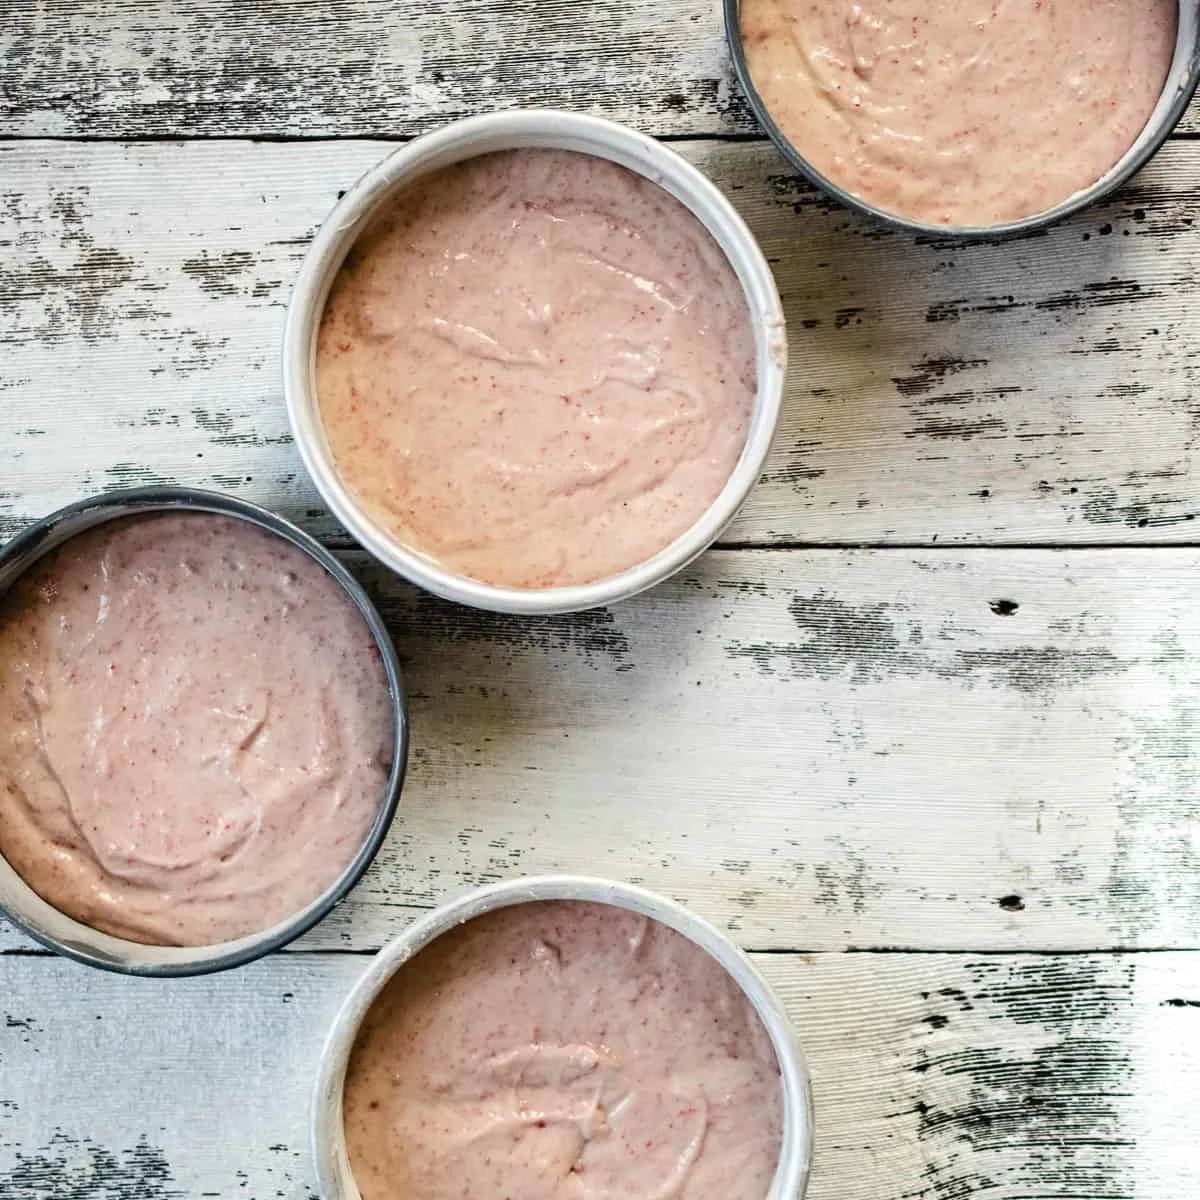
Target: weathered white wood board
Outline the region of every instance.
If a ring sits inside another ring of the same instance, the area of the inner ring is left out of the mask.
[[[1195,1193],[1194,1114],[1200,1102],[1200,955],[1160,953],[1128,956],[762,955],[757,963],[779,989],[802,1038],[812,1071],[817,1112],[816,1159],[809,1200],[943,1200],[980,1196],[995,1200],[1184,1200]],[[50,958],[2,958],[4,990],[0,995],[0,1194],[7,1200],[171,1200],[188,1197],[307,1200],[314,1195],[307,1141],[308,1097],[321,1044],[336,1009],[365,964],[356,956],[284,954],[223,977],[166,983],[118,979]]]
[[[302,137],[411,135],[473,113],[517,106],[574,108],[628,122],[656,134],[750,133],[758,130],[728,63],[720,0],[596,0],[584,6],[568,0],[423,0],[418,6],[397,0],[272,0],[268,6],[194,0],[6,0],[0,52],[10,82],[0,90],[0,128],[24,136],[144,137],[181,135]],[[1196,129],[1194,109],[1181,128]]]
[[[566,870],[635,880],[694,905],[756,949],[922,948],[1092,949],[1195,946],[1200,940],[1200,793],[1195,748],[1200,737],[1200,551],[1161,548],[1076,551],[715,551],[677,581],[609,611],[531,622],[478,614],[419,595],[357,554],[351,560],[377,596],[406,663],[415,749],[398,819],[377,863],[346,905],[307,939],[309,947],[372,949],[430,905],[473,885],[521,874]]]
[[[727,537],[731,543],[877,544],[1178,542],[1196,540],[1200,304],[1198,204],[1191,185],[1200,169],[1200,144],[1178,141],[1117,201],[1040,237],[1000,245],[957,248],[871,228],[799,186],[768,146],[705,142],[681,146],[739,204],[775,266],[791,326],[792,367],[782,432],[764,481]],[[167,480],[237,491],[285,511],[326,536],[334,533],[291,445],[280,390],[279,347],[286,299],[306,244],[342,189],[389,149],[383,143],[130,145],[9,142],[0,153],[0,537],[71,498],[108,486]]]
[[[9,0],[0,32],[0,57],[11,84],[0,93],[0,129],[25,136],[392,136],[411,135],[477,112],[524,106],[573,108],[624,120],[660,134],[752,130],[749,112],[728,70],[718,0],[595,0],[584,7],[569,0],[424,0],[419,6],[391,0],[282,0],[266,6],[174,0],[85,0],[67,5],[55,0]]]

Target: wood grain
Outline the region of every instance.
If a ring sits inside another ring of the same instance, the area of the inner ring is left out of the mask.
[[[522,106],[574,108],[628,122],[655,134],[703,135],[759,132],[729,67],[719,0],[598,0],[584,7],[567,0],[423,0],[419,7],[386,0],[273,0],[269,7],[193,0],[75,0],[9,0],[0,32],[0,127],[11,134],[55,137],[269,136],[273,137],[408,136],[475,112]],[[1194,131],[1197,120],[1191,113],[1181,128]]]
[[[1200,962],[1195,955],[1166,953],[1134,956],[973,956],[869,955],[761,956],[757,963],[781,992],[809,1057],[817,1111],[816,1159],[809,1200],[947,1200],[979,1195],[1000,1200],[1181,1200],[1194,1187],[1193,1115],[1200,1098]],[[0,1007],[0,1193],[8,1200],[44,1200],[46,1196],[164,1200],[190,1196],[308,1199],[314,1196],[307,1145],[307,1102],[323,1038],[338,1006],[365,963],[346,955],[280,955],[227,976],[180,982],[131,981],[86,971],[55,959],[6,959]]]
[[[1113,549],[1088,551],[716,551],[679,580],[608,611],[531,622],[481,614],[423,597],[358,554],[350,560],[378,599],[407,667],[414,749],[400,814],[377,863],[346,904],[306,940],[309,947],[373,949],[425,908],[471,886],[516,875],[562,870],[626,878],[672,895],[727,925],[748,948],[1094,949],[1195,946],[1200,940],[1200,798],[1194,749],[1200,732],[1200,611],[1194,601],[1200,551]]]
[[[50,0],[13,0],[0,33],[0,58],[6,87],[0,93],[0,124],[8,133],[32,136],[408,136],[473,113],[511,107],[569,107],[622,119],[656,133],[745,132],[754,126],[728,71],[719,4],[709,0],[597,0],[583,9],[568,0],[426,0],[418,7],[381,0],[276,0],[266,9],[225,0],[207,6],[191,0],[89,1],[67,5]]]
[[[768,147],[706,142],[682,146],[739,204],[776,268],[790,323],[792,365],[783,426],[767,475],[727,538],[738,544],[1155,543],[1196,540],[1199,310],[1197,202],[1191,183],[1200,167],[1200,144],[1176,143],[1117,201],[1040,237],[994,246],[956,247],[873,229],[798,186]],[[343,189],[389,148],[381,143],[78,145],[32,142],[0,144],[0,440],[7,456],[0,478],[0,537],[72,498],[107,487],[160,480],[211,486],[259,499],[327,536],[337,536],[292,448],[280,392],[279,344],[289,289],[311,235]]]

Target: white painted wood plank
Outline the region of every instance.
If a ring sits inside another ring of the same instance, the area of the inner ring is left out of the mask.
[[[1194,1190],[1193,1150],[1200,1122],[1200,957],[1166,953],[1130,956],[968,956],[871,954],[761,957],[758,963],[781,991],[810,1059],[817,1109],[816,1161],[809,1200],[945,1200],[950,1197],[1180,1200]],[[321,1043],[333,1014],[366,961],[346,955],[281,955],[224,977],[167,983],[114,978],[53,959],[0,957],[0,1193],[8,1200],[69,1196],[74,1200],[180,1200],[207,1196],[305,1200],[313,1195],[307,1144],[308,1096]]]
[[[1200,144],[1176,143],[1116,202],[1037,239],[960,249],[874,230],[798,187],[769,147],[710,143],[683,146],[738,202],[775,264],[791,325],[792,368],[783,429],[764,481],[728,537],[738,543],[1166,542],[1194,540],[1197,508],[1197,346],[1200,342],[1198,202],[1190,184],[1200,167]],[[279,345],[286,299],[307,242],[341,190],[388,149],[383,143],[80,145],[34,142],[0,146],[0,537],[72,497],[104,487],[159,479],[215,486],[263,501],[327,534],[333,532],[291,446],[280,394]]]
[[[629,121],[654,132],[745,131],[753,126],[726,63],[719,4],[709,0],[606,0],[582,6],[567,0],[423,0],[419,6],[380,0],[336,0],[318,5],[292,0],[274,0],[269,9],[181,0],[49,2],[16,3],[0,33],[0,124],[13,133],[30,136],[259,135],[285,136],[410,135],[476,112],[511,107],[572,107]]]
[[[567,0],[424,0],[417,6],[382,0],[335,0],[317,5],[298,0],[275,0],[262,11],[234,3],[203,4],[198,0],[73,0],[14,0],[0,29],[0,124],[12,133],[28,136],[407,136],[476,112],[523,105],[569,107],[620,119],[653,133],[702,134],[757,131],[728,62],[719,0],[606,0],[582,6]],[[1191,113],[1183,128],[1197,126]]]
[[[818,956],[802,966],[786,955],[759,963],[782,993],[810,1056],[817,1110],[817,1151],[810,1200],[942,1200],[980,1196],[1033,1200],[1179,1200],[1195,1190],[1194,1145],[1200,1130],[1196,1040],[1200,961],[1194,954],[1136,956],[926,958],[918,964],[909,956]]]
[[[1200,731],[1200,551],[1163,549],[1077,551],[715,551],[677,582],[609,611],[535,622],[488,616],[428,599],[353,556],[390,623],[409,674],[414,751],[399,818],[376,864],[345,906],[307,940],[310,947],[373,949],[425,907],[484,881],[556,870],[604,874],[644,883],[713,914],[751,948],[1109,949],[1200,945],[1200,806],[1195,749]]]

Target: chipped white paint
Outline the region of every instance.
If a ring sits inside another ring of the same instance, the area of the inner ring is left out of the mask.
[[[758,965],[778,987],[803,1039],[813,1076],[818,1125],[810,1200],[888,1200],[983,1196],[1004,1200],[1056,1197],[1180,1200],[1194,1190],[1194,1114],[1200,1104],[1200,961],[1193,955],[1043,957],[1041,956],[760,955]],[[307,1148],[307,1102],[321,1043],[335,1010],[364,965],[354,956],[285,954],[225,977],[168,983],[122,980],[49,959],[9,959],[0,1004],[0,1193],[8,1200],[42,1200],[46,1195],[151,1200],[198,1197],[305,1200],[313,1194]]]
[[[1200,144],[1178,141],[1114,202],[1036,239],[959,249],[870,227],[801,188],[768,146],[687,142],[683,152],[716,177],[746,215],[776,268],[790,323],[792,372],[781,436],[765,480],[727,538],[736,543],[874,544],[1182,542],[1196,539],[1200,293],[1200,203],[1187,190],[1200,167]],[[9,456],[0,479],[0,533],[103,485],[161,479],[211,485],[253,496],[327,534],[333,532],[290,444],[280,393],[278,361],[284,306],[306,244],[342,189],[389,149],[384,143],[115,145],[0,143],[0,438]]]
[[[297,0],[273,0],[269,10],[206,5],[193,0],[157,0],[133,7],[104,0],[79,0],[69,5],[46,0],[19,0],[0,25],[0,61],[20,86],[0,91],[0,123],[11,133],[26,136],[127,136],[162,135],[250,136],[409,135],[477,111],[519,106],[566,106],[625,119],[658,133],[743,132],[752,128],[747,107],[731,81],[717,0],[594,0],[585,10],[571,0],[423,0],[419,6],[376,0],[333,0],[317,5]]]

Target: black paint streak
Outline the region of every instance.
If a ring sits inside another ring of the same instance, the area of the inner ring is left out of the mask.
[[[26,522],[16,514],[16,494],[0,490],[0,543],[20,532],[25,526]]]
[[[231,433],[214,437],[210,440],[213,445],[230,446],[242,446],[263,447],[279,445],[293,445],[294,437],[289,433],[270,436],[251,432],[249,433]]]
[[[1200,912],[1200,852],[1192,832],[1200,821],[1200,761],[1197,757],[1197,714],[1194,699],[1186,689],[1173,695],[1159,711],[1134,714],[1130,737],[1120,749],[1126,761],[1123,784],[1116,794],[1118,819],[1113,859],[1101,890],[1117,936],[1132,942],[1161,927],[1164,911],[1187,913]],[[1161,663],[1178,662],[1179,643],[1171,636],[1158,639]]]
[[[1148,522],[1150,510],[1147,505],[1136,502],[1124,505],[1120,504],[1117,492],[1112,487],[1105,487],[1089,497],[1080,507],[1081,515],[1090,523],[1103,525],[1122,524],[1132,527],[1138,527]]]
[[[957,417],[920,415],[913,430],[905,432],[905,438],[918,438],[934,440],[955,439],[968,440],[981,435],[1003,436],[1007,428],[1004,420],[992,413],[975,417]]]
[[[173,478],[166,476],[147,466],[133,463],[117,463],[105,469],[106,484],[110,487],[120,488],[175,485],[178,481]]]
[[[1012,294],[984,297],[976,300],[966,298],[936,302],[926,310],[926,321],[930,323],[954,323],[971,314],[1004,314],[1017,311],[1062,312],[1080,313],[1087,310],[1122,305],[1159,297],[1162,293],[1156,289],[1144,288],[1135,280],[1112,279],[1084,285],[1080,289],[1051,294],[1039,300],[1019,300]]]
[[[790,642],[728,643],[724,652],[735,660],[749,660],[762,674],[775,675],[782,668],[802,677],[830,679],[849,671],[853,682],[879,681],[891,674],[914,675],[925,672],[947,679],[965,681],[977,676],[989,676],[996,682],[1033,696],[1058,688],[1072,686],[1098,675],[1121,672],[1127,665],[1106,648],[1068,649],[1053,645],[1024,645],[1000,649],[971,649],[942,652],[935,646],[924,644],[917,630],[900,631],[892,618],[892,606],[884,602],[853,606],[822,591],[810,596],[794,595],[787,606],[801,636]]]
[[[1077,1032],[1081,1027],[1119,1024],[1137,1010],[1132,991],[1136,969],[1132,956],[1050,956],[1034,959],[1019,958],[1014,961],[1002,956],[974,961],[968,966],[977,986],[970,993],[973,1003],[996,1007],[1009,1022],[1039,1027],[1058,1026]]]
[[[76,335],[89,342],[116,336],[125,320],[163,316],[147,304],[143,294],[161,291],[164,285],[139,272],[133,260],[112,246],[99,245],[88,230],[90,188],[77,187],[52,190],[48,197],[49,223],[33,197],[6,192],[5,221],[14,232],[0,270],[0,313],[11,317],[3,340],[56,344]]]
[[[130,425],[140,425],[146,427],[154,427],[165,426],[178,427],[182,421],[179,413],[174,412],[163,406],[146,409],[138,420],[126,422]]]
[[[1067,310],[1079,312],[1095,308],[1102,308],[1160,297],[1162,293],[1156,289],[1145,289],[1135,280],[1112,279],[1087,284],[1077,290],[1053,294],[1032,304],[1036,311],[1058,311]]]
[[[1105,486],[1089,494],[1080,507],[1080,513],[1088,523],[1100,525],[1122,525],[1129,528],[1166,527],[1195,520],[1194,495],[1188,487],[1184,486],[1174,494],[1158,491],[1123,503],[1116,489],[1110,486]],[[1150,482],[1180,478],[1177,472],[1129,473],[1124,482],[1131,488],[1145,489]]]
[[[567,650],[579,651],[587,660],[606,660],[620,670],[633,670],[630,641],[610,609],[536,618],[516,617],[461,607],[388,580],[383,594],[374,596],[382,614],[392,629],[419,632],[423,644],[436,643],[443,646],[468,645],[503,647],[519,652]]]
[[[789,486],[798,494],[804,494],[809,483],[826,475],[825,469],[810,466],[808,454],[821,449],[821,443],[802,439],[796,441],[788,451],[786,460],[782,465],[773,467],[764,473],[762,482],[770,484],[781,484]]]
[[[0,93],[10,134],[138,138],[213,137],[409,137],[479,111],[482,97],[490,109],[570,104],[578,108],[682,132],[760,134],[744,97],[726,74],[714,78],[696,49],[711,42],[714,28],[687,7],[662,9],[656,20],[638,19],[625,0],[593,0],[585,20],[573,0],[521,0],[505,5],[498,20],[495,0],[439,0],[430,7],[420,32],[398,37],[394,11],[371,0],[342,0],[317,7],[299,0],[277,0],[268,26],[256,22],[235,6],[209,11],[182,7],[130,30],[89,19],[88,11],[53,5],[36,15],[22,3],[6,14],[5,76],[12,84]]]
[[[883,894],[883,887],[869,867],[866,857],[845,839],[839,837],[832,840],[843,852],[837,864],[821,863],[814,866],[813,873],[817,887],[815,902],[829,913],[844,912],[847,905],[859,916],[867,910],[869,900],[879,900]]]
[[[87,1140],[77,1141],[59,1133],[44,1148],[28,1153],[16,1151],[14,1167],[0,1174],[0,1196],[7,1200],[128,1200],[183,1200],[186,1193],[176,1185],[164,1152],[142,1140],[130,1149],[113,1151]]]
[[[1009,385],[977,390],[962,390],[916,400],[905,406],[915,419],[914,427],[903,435],[908,439],[917,438],[935,440],[954,438],[967,440],[980,435],[1005,435],[1007,428],[1004,419],[994,411],[996,404],[1022,392],[1020,387]]]
[[[806,212],[815,212],[836,216],[843,216],[847,213],[843,205],[827,193],[808,183],[801,175],[794,173],[768,175],[765,181],[775,199],[791,208],[796,215]],[[863,225],[864,232],[875,227],[889,235],[893,232],[881,226],[877,227]]]
[[[221,412],[211,412],[205,409],[196,408],[191,413],[197,426],[204,431],[212,433],[225,434],[231,431],[233,427],[233,418],[230,414]]]
[[[1162,1002],[1160,1006],[1164,1007],[1183,1008],[1200,1008],[1200,1001],[1194,1000],[1188,1000],[1180,998],[1172,998]]]
[[[184,260],[181,266],[184,273],[197,280],[203,290],[214,296],[236,296],[242,289],[242,277],[255,265],[254,257],[247,251],[229,251],[218,254],[203,252],[198,256]]]
[[[1134,1145],[1123,1129],[1122,1113],[1134,1081],[1127,1026],[1134,1008],[1132,962],[1052,958],[1034,961],[985,960],[967,964],[968,985],[923,993],[927,1011],[919,1018],[927,1031],[911,1057],[911,1107],[901,1116],[915,1116],[916,1137],[925,1160],[921,1197],[925,1200],[970,1200],[983,1195],[1125,1199],[1133,1196]],[[991,1030],[992,1042],[965,1046],[956,1030],[960,1013],[976,1009],[973,1026]],[[1035,1038],[1015,1037],[1013,1026],[1036,1029]]]
[[[990,673],[1015,690],[1032,694],[1044,692],[1057,687],[1073,686],[1099,675],[1117,673],[1125,669],[1125,664],[1109,650],[1100,648],[1086,651],[1065,650],[1060,647],[1027,645],[1003,650],[966,650],[956,652],[955,661],[962,674]]]
[[[788,605],[788,610],[799,629],[812,635],[820,650],[856,664],[859,670],[863,670],[869,660],[881,651],[895,653],[900,650],[900,643],[887,613],[888,606],[882,603],[855,608],[822,592],[812,597],[795,596]]]
[[[784,661],[794,673],[809,677],[834,678],[848,668],[856,682],[878,679],[888,670],[917,670],[917,660],[901,643],[888,614],[889,606],[884,603],[855,607],[822,591],[812,596],[795,595],[787,607],[804,639],[790,643],[730,644],[725,651],[732,658],[750,660],[763,674],[775,674],[775,660]]]
[[[926,313],[926,323],[958,322],[964,315],[981,313],[986,314],[1006,313],[1020,307],[1014,295],[985,297],[978,300],[961,299],[936,302],[928,307]]]
[[[127,316],[142,315],[112,300],[113,295],[128,286],[134,279],[133,261],[111,247],[92,247],[85,250],[71,263],[58,265],[41,256],[35,256],[12,269],[0,270],[0,312],[31,314],[41,311],[32,325],[16,328],[18,338],[52,343],[63,341],[77,331],[84,340],[95,340],[114,335],[119,322]]]
[[[986,359],[969,359],[953,356],[926,357],[912,365],[912,375],[893,377],[893,382],[901,396],[909,398],[919,397],[935,390],[949,377],[968,370],[989,366]]]

